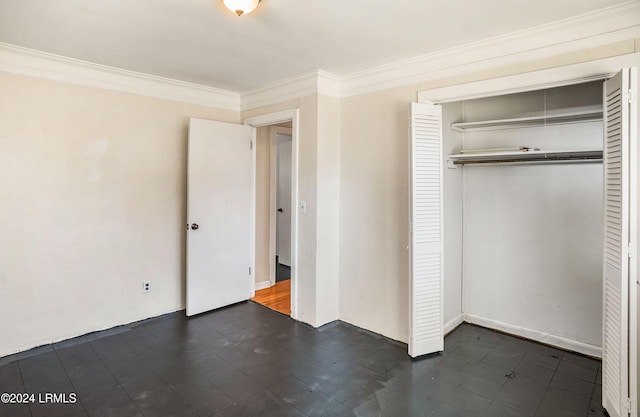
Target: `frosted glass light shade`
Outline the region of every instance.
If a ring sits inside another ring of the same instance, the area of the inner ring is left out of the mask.
[[[256,8],[261,0],[223,0],[224,5],[230,10],[235,13],[239,16],[250,13]]]

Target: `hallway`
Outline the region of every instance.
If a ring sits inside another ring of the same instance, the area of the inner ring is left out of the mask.
[[[290,294],[291,290],[290,285],[291,281],[289,278],[285,280],[276,282],[276,284],[272,287],[256,291],[254,296],[251,300],[262,305],[286,315],[291,315],[291,301]]]

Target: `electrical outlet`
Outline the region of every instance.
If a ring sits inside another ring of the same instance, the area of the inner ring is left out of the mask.
[[[151,283],[149,282],[143,282],[143,292],[147,293],[150,292],[151,288]]]

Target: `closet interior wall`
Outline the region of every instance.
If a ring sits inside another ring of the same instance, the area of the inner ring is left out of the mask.
[[[445,192],[462,196],[462,310],[467,321],[515,333],[565,348],[598,355],[602,345],[602,261],[603,239],[603,164],[590,162],[577,164],[487,165],[468,165],[445,169],[462,173],[462,186],[445,187]],[[445,114],[457,114],[457,121],[466,122],[536,116],[598,109],[602,108],[602,82],[444,104]],[[499,148],[523,146],[552,150],[602,149],[603,123],[597,120],[587,122],[467,131],[461,134],[462,144],[448,122],[443,123],[445,145],[457,144],[465,149]],[[445,231],[445,241],[459,239]],[[445,286],[450,278],[445,270]]]

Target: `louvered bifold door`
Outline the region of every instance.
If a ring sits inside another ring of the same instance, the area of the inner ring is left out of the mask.
[[[411,167],[410,237],[411,241],[410,252],[410,324],[409,355],[414,357],[444,350],[443,322],[443,260],[442,159],[442,145],[441,106],[413,103],[411,110]]]
[[[605,219],[603,311],[603,369],[602,373],[603,405],[611,417],[628,416],[628,374],[628,345],[629,323],[628,315],[629,287],[629,258],[628,254],[629,234],[629,107],[628,103],[629,79],[629,70],[624,70],[604,83],[604,183]]]

